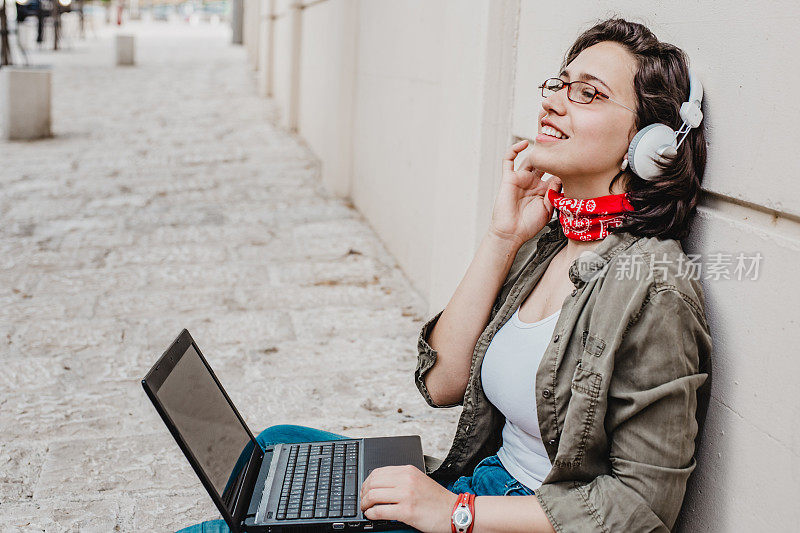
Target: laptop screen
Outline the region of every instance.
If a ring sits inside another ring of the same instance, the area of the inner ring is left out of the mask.
[[[181,436],[227,508],[232,512],[234,493],[253,450],[253,441],[192,344],[187,349],[155,393],[167,414],[172,420]]]

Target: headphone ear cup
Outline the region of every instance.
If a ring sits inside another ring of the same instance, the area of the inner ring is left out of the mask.
[[[649,125],[638,132],[629,144],[628,157],[630,169],[641,178],[647,180],[653,180],[661,175],[662,170],[656,162],[666,162],[666,160],[658,154],[658,150],[665,146],[670,146],[675,142],[676,132],[667,125],[657,123]]]

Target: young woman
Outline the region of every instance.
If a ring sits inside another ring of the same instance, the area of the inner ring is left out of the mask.
[[[464,406],[448,456],[438,465],[428,464],[428,476],[410,466],[375,469],[361,487],[361,505],[370,520],[396,519],[424,532],[451,532],[454,512],[464,498],[464,532],[668,531],[675,523],[694,464],[697,389],[704,383],[711,342],[705,318],[703,292],[694,275],[687,275],[687,259],[678,240],[685,236],[698,199],[705,160],[703,124],[693,129],[663,165],[659,177],[645,180],[633,173],[627,160],[629,145],[639,129],[660,122],[677,130],[681,125],[680,106],[689,97],[690,83],[686,57],[680,49],[659,41],[645,26],[614,18],[598,24],[581,35],[567,53],[560,76],[542,83],[543,99],[536,143],[516,172],[513,162],[529,141],[514,144],[503,159],[503,178],[489,227],[468,270],[446,307],[421,328],[416,384],[431,407]],[[332,439],[339,436],[295,426],[274,426],[258,436],[261,443]]]

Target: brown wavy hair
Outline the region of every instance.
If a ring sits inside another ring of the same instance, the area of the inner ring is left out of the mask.
[[[689,91],[688,59],[683,50],[671,44],[662,42],[644,25],[613,17],[597,24],[580,35],[566,54],[562,67],[566,66],[587,48],[601,42],[616,42],[626,48],[636,59],[638,67],[634,77],[634,88],[637,99],[636,124],[637,129],[656,123],[663,123],[676,130],[683,124],[679,114],[681,104],[688,99]],[[706,164],[706,143],[703,122],[699,127],[692,129],[678,150],[677,155],[662,166],[662,175],[654,181],[643,180],[629,170],[616,176],[611,182],[608,193],[618,179],[626,179],[623,183],[634,211],[626,212],[621,226],[608,229],[612,233],[624,232],[647,237],[682,239],[688,234],[690,221],[695,212],[701,193],[700,185]]]

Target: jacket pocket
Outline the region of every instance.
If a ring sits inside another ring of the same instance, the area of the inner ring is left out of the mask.
[[[584,352],[597,357],[601,356],[605,348],[605,340],[590,334],[589,331],[584,331],[582,335],[582,343]]]
[[[595,432],[596,416],[602,380],[602,375],[597,372],[585,369],[580,361],[575,369],[571,384],[572,395],[567,407],[564,434],[574,435],[574,440],[560,443],[566,458],[556,458],[555,465],[566,468],[575,468],[581,464],[584,456],[586,447],[591,436]]]

